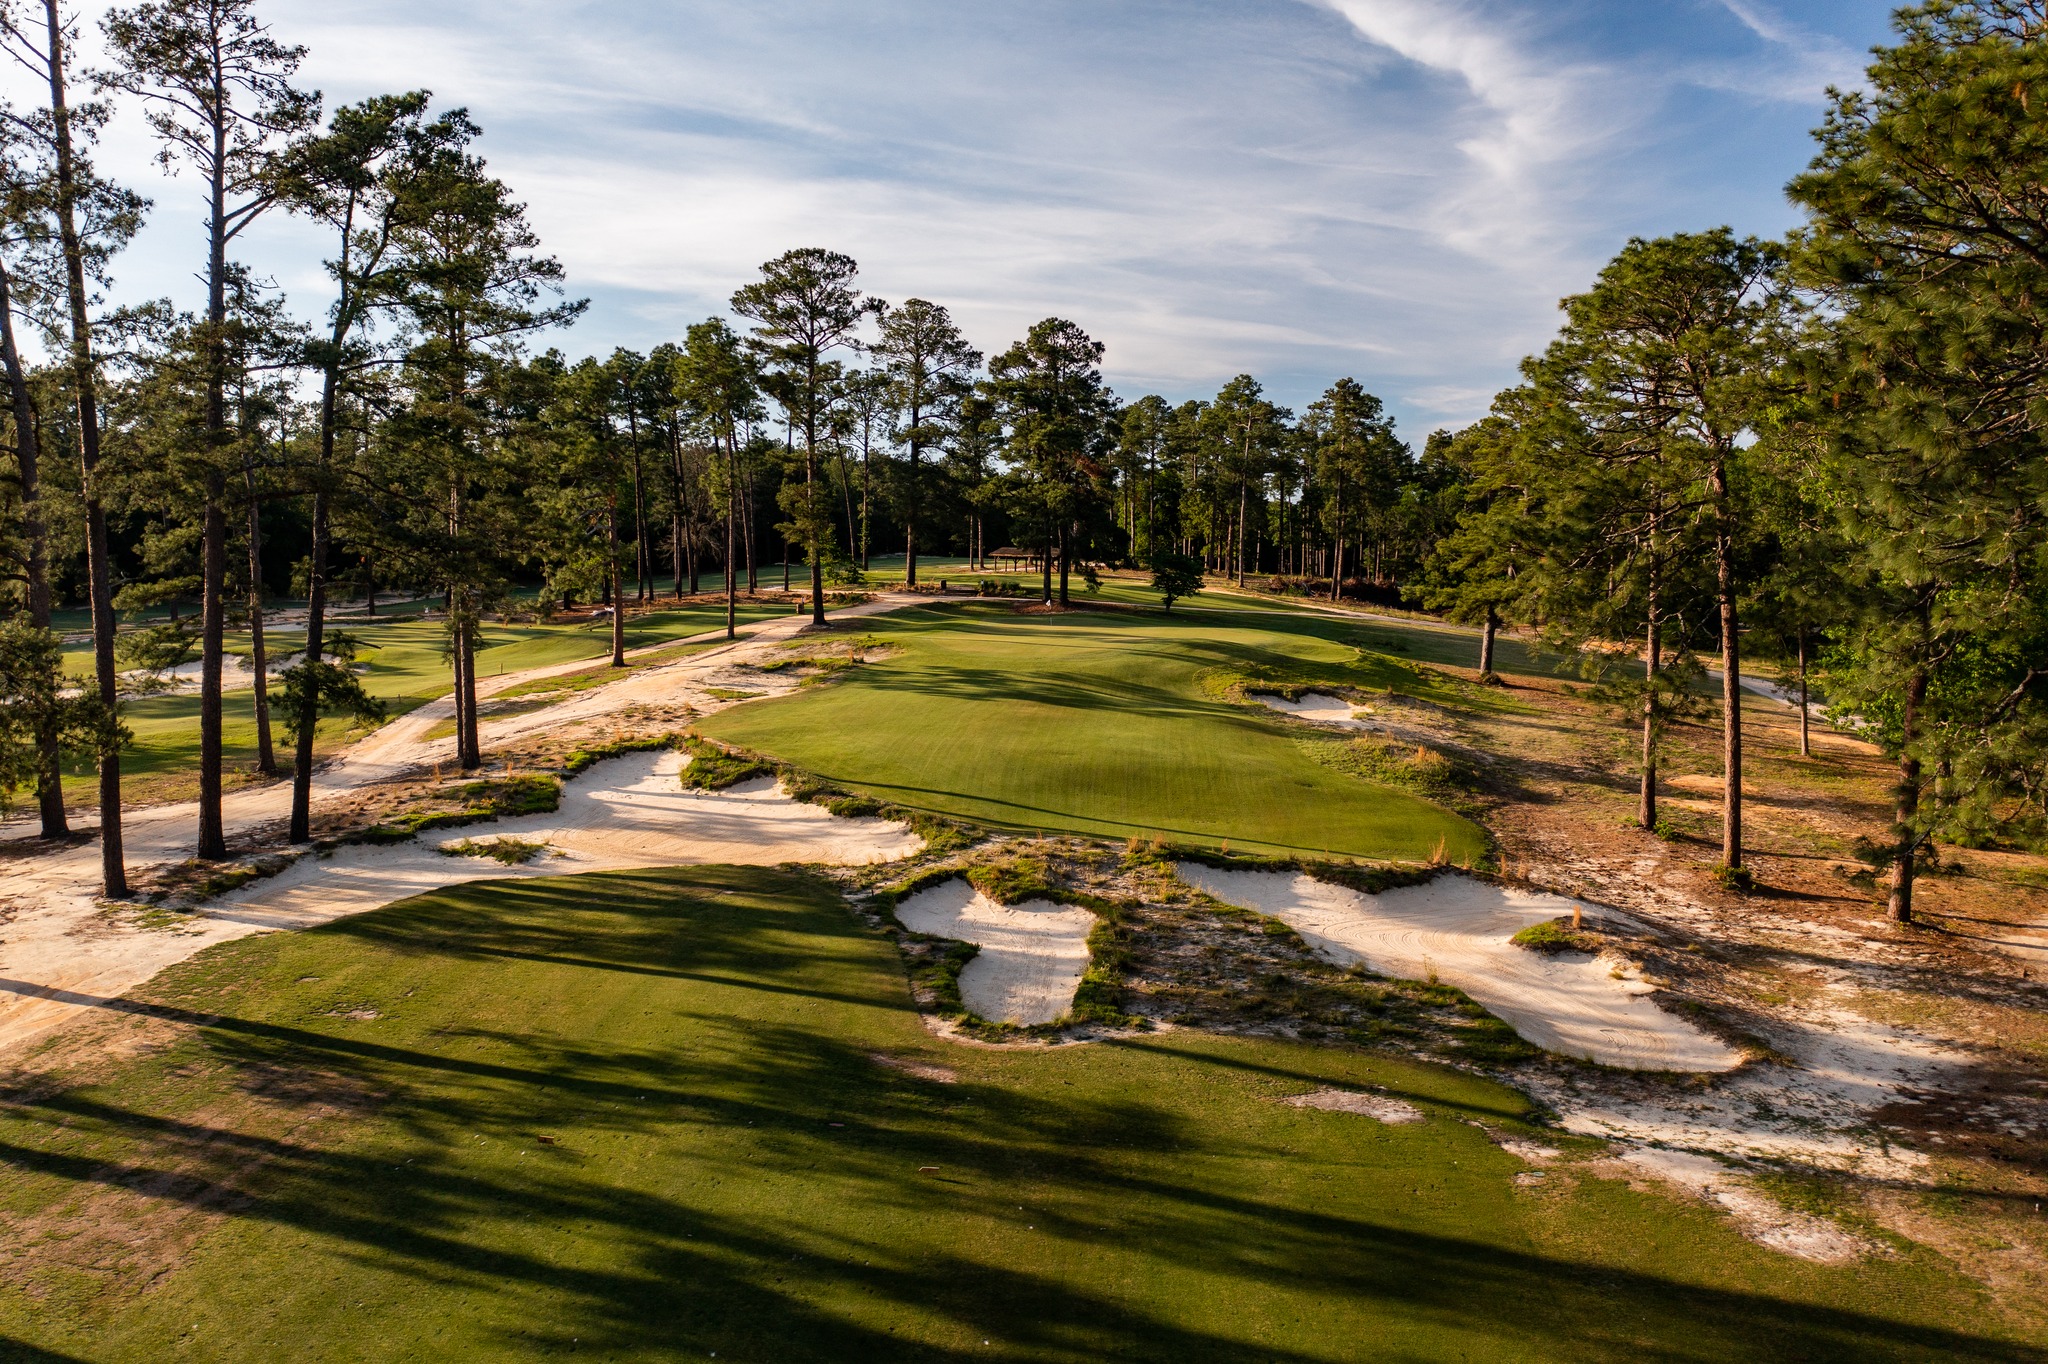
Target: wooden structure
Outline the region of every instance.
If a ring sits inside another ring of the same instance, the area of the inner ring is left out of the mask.
[[[1040,549],[1023,549],[1012,547],[1001,547],[986,556],[995,563],[999,571],[1019,571],[1028,572],[1042,569],[1044,562],[1044,551]]]

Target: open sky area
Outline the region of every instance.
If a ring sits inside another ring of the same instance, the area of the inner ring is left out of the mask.
[[[266,8],[279,36],[311,48],[303,74],[334,103],[416,86],[469,108],[487,132],[481,149],[521,196],[590,312],[559,344],[573,354],[652,346],[715,311],[760,262],[793,246],[826,245],[856,256],[874,293],[946,302],[984,351],[998,350],[1046,314],[1068,315],[1108,345],[1107,372],[1121,395],[1205,396],[1243,370],[1297,409],[1342,373],[1384,396],[1409,440],[1472,420],[1554,328],[1556,299],[1580,288],[1627,237],[1718,225],[1774,235],[1794,224],[1781,185],[1806,162],[1827,85],[1857,83],[1864,52],[1887,32],[1884,0],[1328,0],[1021,0],[1011,3],[628,0],[577,4],[559,0],[278,0]],[[119,296],[198,303],[203,203],[197,181],[164,178],[139,115],[128,109],[109,131],[102,165],[156,200],[149,227],[117,268]],[[251,228],[241,256],[284,288],[302,317],[318,314],[326,293],[312,231],[279,217]]]

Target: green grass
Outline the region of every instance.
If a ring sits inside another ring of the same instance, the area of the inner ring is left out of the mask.
[[[861,627],[900,650],[827,686],[718,713],[700,726],[712,737],[787,760],[837,786],[917,809],[1017,831],[1045,830],[1112,838],[1136,836],[1291,855],[1426,859],[1441,845],[1451,858],[1476,858],[1485,845],[1479,828],[1437,805],[1316,761],[1294,741],[1291,723],[1214,696],[1204,679],[1262,669],[1362,686],[1431,686],[1403,663],[1358,651],[1342,641],[1356,628],[1323,618],[1166,615],[1136,612],[1022,616],[1005,607],[957,604],[868,618]]]
[[[442,892],[301,934],[269,935],[215,947],[148,986],[146,1012],[187,1025],[82,1083],[14,1089],[0,1103],[0,1206],[11,1232],[0,1292],[0,1360],[142,1362],[615,1360],[1165,1361],[1897,1359],[2020,1360],[2026,1347],[1996,1339],[1982,1299],[1927,1251],[1823,1268],[1750,1246],[1710,1211],[1598,1179],[1529,1194],[1474,1120],[1517,1130],[1524,1101],[1463,1073],[1347,1049],[1181,1033],[1049,1050],[954,1047],[926,1033],[909,1006],[899,960],[815,879],[764,869],[697,868],[478,886]],[[1274,1102],[1324,1084],[1383,1086],[1429,1115],[1405,1128]],[[951,1085],[876,1064],[875,1055],[956,1072]],[[109,1025],[147,1036],[140,1014]]]
[[[123,754],[124,779],[132,779],[133,798],[141,802],[186,798],[196,793],[199,701],[196,693],[167,693],[124,700],[120,713],[135,735],[135,744]],[[446,635],[442,622],[413,619],[344,628],[359,640],[365,690],[384,701],[394,717],[453,690],[443,653]],[[487,625],[482,626],[478,659],[479,677],[609,655],[610,625]],[[721,628],[725,622],[722,602],[652,612],[628,620],[627,647],[637,648]],[[247,772],[257,760],[253,690],[231,690],[224,695],[223,761],[229,772]],[[89,762],[74,762],[65,770],[67,798],[89,803],[96,797],[96,768]],[[323,757],[355,737],[346,721],[324,721],[316,735],[316,753]],[[91,677],[92,657],[89,645],[72,645],[64,654],[66,672],[81,680]],[[280,769],[288,768],[291,756],[275,701],[280,689],[272,683],[273,740]],[[786,608],[742,601],[736,613],[739,623],[786,615]],[[562,678],[552,688],[571,692],[608,679],[595,670]],[[303,634],[277,635],[272,648],[297,649]],[[246,651],[249,636],[242,634],[227,639],[229,652]],[[441,738],[454,730],[450,724],[429,733]]]

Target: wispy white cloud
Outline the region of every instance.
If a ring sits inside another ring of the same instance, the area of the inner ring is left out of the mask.
[[[1739,225],[1769,232],[1784,221],[1774,188],[1797,158],[1735,166],[1725,147],[1666,141],[1665,105],[1685,85],[1757,122],[1715,128],[1722,139],[1806,126],[1811,112],[1796,103],[1767,116],[1736,78],[1746,66],[1784,76],[1837,40],[1822,19],[1786,20],[1760,0],[1675,8],[1661,27],[1638,25],[1635,0],[1578,0],[1568,17],[1536,0],[1195,0],[1104,6],[1097,0],[1021,0],[995,7],[940,0],[868,0],[858,8],[807,0],[434,0],[264,0],[279,35],[310,45],[306,77],[336,101],[424,85],[445,105],[467,104],[487,131],[482,148],[595,307],[561,343],[575,352],[651,343],[716,310],[762,260],[794,245],[827,244],[854,253],[876,293],[944,300],[991,349],[1050,312],[1071,316],[1105,340],[1118,388],[1189,396],[1244,370],[1274,377],[1276,396],[1298,406],[1345,372],[1384,394],[1412,429],[1471,419],[1554,325],[1556,297],[1580,285],[1624,235],[1733,218],[1729,194],[1760,207]],[[196,297],[198,186],[158,176],[140,120],[125,114],[110,133],[105,164],[159,200],[152,224],[118,268],[125,294]],[[311,230],[278,217],[253,230],[245,250],[310,316],[326,296]],[[1875,11],[1885,0],[1828,0]]]

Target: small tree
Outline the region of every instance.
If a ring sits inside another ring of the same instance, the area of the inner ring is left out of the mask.
[[[1202,590],[1204,583],[1200,560],[1164,547],[1154,551],[1150,558],[1151,585],[1162,597],[1165,611],[1170,612],[1174,601],[1194,596]]]

